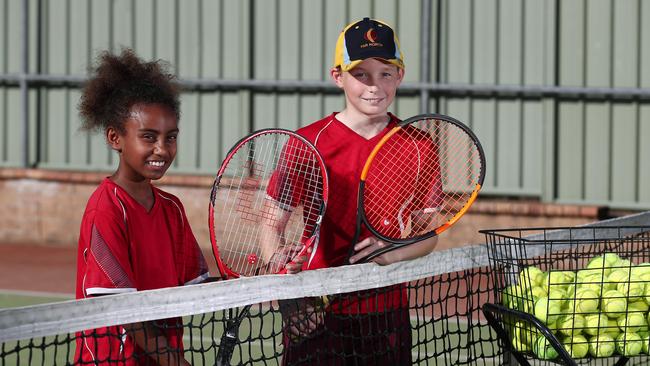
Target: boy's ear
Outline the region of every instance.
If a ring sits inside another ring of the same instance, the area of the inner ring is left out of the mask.
[[[402,68],[397,67],[399,77],[399,81],[400,85],[403,80],[405,74],[405,70]]]
[[[122,141],[120,133],[113,127],[108,127],[106,130],[106,137],[107,141],[111,148],[119,153],[121,153],[122,149]]]
[[[343,72],[340,68],[341,67],[335,67],[330,70],[330,75],[335,84],[340,88],[343,88],[342,78]]]

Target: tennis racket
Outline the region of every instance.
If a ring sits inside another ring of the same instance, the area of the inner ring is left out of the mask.
[[[485,156],[479,140],[469,128],[454,118],[438,114],[423,114],[402,121],[385,135],[377,144],[368,157],[361,173],[358,192],[356,231],[348,258],[355,254],[354,245],[358,242],[362,224],[375,236],[390,245],[373,252],[358,262],[366,262],[389,251],[438,235],[451,227],[464,215],[475,200],[483,184],[485,173]]]
[[[301,136],[292,131],[281,129],[266,129],[257,131],[242,139],[229,151],[218,172],[211,191],[209,210],[209,229],[213,252],[221,277],[225,279],[286,272],[285,267],[292,259],[306,254],[308,249],[317,243],[321,220],[327,206],[328,180],[324,162],[315,147]],[[238,339],[238,330],[243,318],[250,312],[250,304],[238,312],[232,308],[228,311],[225,329],[217,356],[217,365],[229,365],[233,351]]]

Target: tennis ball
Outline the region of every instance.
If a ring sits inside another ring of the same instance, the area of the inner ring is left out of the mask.
[[[611,271],[609,275],[606,278],[604,284],[604,290],[616,290],[619,284],[622,284],[628,282],[630,278],[630,272],[624,269],[616,269]]]
[[[546,324],[555,322],[562,313],[562,308],[561,304],[556,300],[551,300],[547,297],[541,297],[535,302],[534,311],[534,316]]]
[[[624,271],[628,274],[629,278],[625,280],[618,283],[616,289],[628,297],[628,299],[635,299],[640,298],[644,296],[645,288],[645,283],[639,275],[635,275],[630,272]],[[619,270],[616,272],[623,272],[623,270]]]
[[[532,345],[537,338],[539,333],[535,328],[530,326],[524,322],[519,321],[515,323],[513,331],[513,339],[517,338],[523,343],[529,346]]]
[[[575,273],[571,271],[549,271],[544,273],[544,276],[542,282],[542,287],[548,291],[556,289],[564,291],[568,285],[575,281]]]
[[[627,306],[627,302],[623,294],[616,290],[609,290],[604,293],[602,297],[601,304],[601,308],[602,312],[606,313],[608,317],[613,318],[618,318],[626,314]]]
[[[650,349],[650,335],[643,335],[642,338],[643,345],[642,346],[642,352],[646,354],[650,354],[649,347]]]
[[[569,299],[566,305],[565,309],[570,313],[575,313],[584,314],[596,312],[598,310],[600,301],[599,295],[593,290],[589,288],[580,288],[576,290],[575,296]]]
[[[615,339],[621,332],[620,328],[618,326],[616,319],[612,319],[608,317],[608,320],[607,327],[603,330]]]
[[[629,271],[634,266],[630,260],[621,258],[618,262],[615,263],[614,268],[624,269]]]
[[[559,317],[557,321],[557,330],[562,334],[568,336],[574,336],[580,334],[584,328],[586,324],[586,320],[582,315],[576,314],[567,314]]]
[[[517,304],[516,297],[518,286],[516,285],[510,285],[505,288],[501,294],[502,294],[501,299],[501,303],[505,306],[512,309],[516,309],[517,308]]]
[[[636,313],[630,313],[617,319],[617,324],[619,328],[620,328],[622,332],[635,332],[639,330],[642,326],[647,326],[646,319],[642,313],[634,312]]]
[[[600,313],[595,313],[593,314],[589,314],[584,317],[585,321],[585,326],[583,330],[585,333],[592,336],[597,335],[606,331],[609,325],[609,321],[608,317],[604,314]]]
[[[611,272],[611,268],[615,266],[620,261],[620,257],[614,253],[605,253],[601,256],[593,257],[588,263],[586,268],[591,269],[603,269],[606,276]]]
[[[573,359],[577,359],[586,357],[589,351],[589,343],[585,337],[581,335],[573,335],[575,336],[565,338],[562,343],[564,347]]]
[[[616,351],[620,354],[627,357],[634,356],[640,354],[643,348],[643,341],[639,335],[635,333],[631,332],[622,332],[616,339]]]
[[[534,286],[538,286],[542,285],[543,281],[544,273],[538,268],[534,266],[530,266],[525,268],[520,272],[519,277],[519,285],[526,288],[530,288]]]
[[[531,295],[532,293],[533,300],[537,300],[540,297],[546,296],[548,293],[543,287],[539,286],[534,286],[534,287],[530,289]]]
[[[558,353],[552,346],[549,342],[544,335],[540,335],[537,339],[533,346],[533,351],[536,356],[540,359],[547,360],[552,360],[558,357]]]
[[[520,352],[521,352],[525,353],[530,351],[530,347],[519,339],[519,338],[516,337],[512,339],[512,344],[514,349]]]
[[[603,283],[607,277],[602,273],[589,273],[582,276],[578,279],[576,279],[576,288],[587,288],[591,289],[599,295],[602,291],[603,287]]]
[[[591,277],[594,276],[599,276],[601,277],[600,281],[602,282],[602,278],[606,277],[603,270],[601,269],[581,269],[576,272],[576,282],[580,284],[585,282],[585,278]]]
[[[591,338],[589,342],[589,354],[594,357],[609,357],[614,353],[615,349],[615,342],[614,338],[610,335],[606,333],[603,333],[598,335]]]
[[[642,263],[640,264],[632,267],[631,270],[632,275],[640,277],[645,274],[650,274],[650,263]]]
[[[647,274],[642,274],[640,277],[643,282],[645,285],[644,292],[643,296],[646,303],[650,304],[650,273],[645,273]]]
[[[650,306],[644,301],[642,300],[637,300],[632,302],[628,301],[628,313],[633,312],[646,313],[650,310]]]

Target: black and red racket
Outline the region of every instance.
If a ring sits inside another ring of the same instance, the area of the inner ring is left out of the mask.
[[[453,118],[438,114],[423,114],[404,120],[386,134],[377,144],[367,159],[361,174],[358,191],[356,232],[353,245],[358,242],[362,223],[375,236],[389,245],[366,256],[361,262],[367,262],[384,253],[440,234],[456,223],[467,211],[476,199],[485,177],[485,156],[479,140],[467,126]],[[355,253],[352,245],[349,257]]]
[[[306,254],[307,250],[317,242],[321,220],[327,206],[328,188],[328,178],[324,162],[315,147],[308,141],[294,132],[282,129],[265,129],[254,132],[241,140],[229,151],[220,168],[212,188],[209,210],[209,228],[213,251],[221,277],[225,279],[266,274],[277,274],[286,272],[285,267],[292,259]],[[242,321],[249,312],[251,305],[247,305],[238,312],[234,309],[228,310],[216,360],[216,365],[229,365],[235,347],[238,342],[238,331]]]
[[[326,209],[328,192],[328,177],[324,163],[319,153],[311,143],[294,132],[282,129],[263,129],[255,132],[239,141],[228,153],[219,170],[212,189],[209,210],[209,225],[212,248],[221,275],[224,279],[255,275],[283,273],[286,265],[291,259],[303,254],[317,241],[321,219]]]

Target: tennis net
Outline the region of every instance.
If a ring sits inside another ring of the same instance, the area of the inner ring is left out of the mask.
[[[483,245],[477,245],[436,252],[419,259],[387,266],[367,264],[303,272],[296,275],[273,275],[214,282],[177,288],[171,288],[0,310],[0,365],[64,365],[85,363],[75,354],[77,343],[102,364],[141,364],[145,361],[177,361],[181,354],[192,365],[238,364],[249,365],[305,364],[391,364],[490,365],[499,362],[501,354],[493,334],[480,314],[480,305],[491,298],[487,255]],[[154,353],[129,349],[127,337],[149,331],[177,335],[182,341],[156,345]],[[232,332],[233,316],[248,308],[239,327]],[[110,344],[109,351],[96,346],[103,341]],[[224,349],[231,342],[232,356]]]
[[[179,360],[181,356],[193,365],[362,364],[491,365],[511,364],[512,358],[485,320],[480,307],[487,302],[494,302],[496,289],[485,244],[438,251],[416,260],[385,266],[366,264],[303,272],[296,275],[270,275],[102,297],[78,301],[70,301],[0,310],[0,365],[139,364],[153,364]],[[129,348],[128,338],[148,331],[176,336],[178,341],[158,344],[147,354]],[[650,212],[596,224],[592,225],[633,225],[650,223]],[[78,343],[99,362],[84,361],[76,355]],[[104,340],[111,345],[108,350],[93,347],[93,343]],[[243,313],[241,324],[234,328],[233,317]]]

